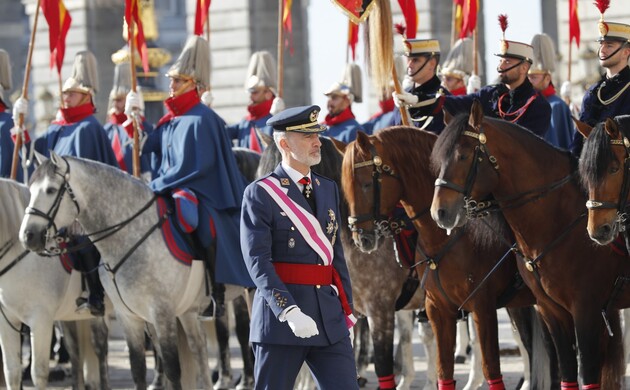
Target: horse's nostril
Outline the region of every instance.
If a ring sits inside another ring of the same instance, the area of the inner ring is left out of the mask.
[[[441,219],[439,220],[444,219],[444,218],[446,214],[445,210],[441,208],[439,208],[437,212],[438,218]]]
[[[600,233],[602,236],[606,236],[610,234],[611,230],[611,226],[608,224],[606,224],[600,227]]]
[[[26,241],[28,242],[32,241],[32,240],[34,236],[34,234],[29,230],[28,229],[25,233]]]

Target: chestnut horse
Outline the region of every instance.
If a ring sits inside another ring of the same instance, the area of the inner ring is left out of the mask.
[[[491,230],[484,236],[480,227],[467,226],[455,231],[449,236],[435,224],[428,212],[431,205],[435,176],[430,169],[430,154],[437,137],[432,133],[408,127],[390,127],[370,137],[359,131],[356,141],[347,145],[343,161],[342,176],[343,189],[350,208],[350,222],[355,243],[364,251],[369,252],[377,248],[383,237],[391,234],[392,225],[400,222],[390,217],[400,201],[419,235],[416,251],[416,270],[422,277],[426,294],[425,307],[436,337],[438,352],[438,373],[442,388],[448,388],[453,379],[456,323],[462,309],[471,313],[476,325],[481,353],[483,373],[491,388],[502,388],[499,352],[497,314],[497,307],[523,308],[535,304],[533,294],[523,283],[508,245],[493,239]],[[525,325],[526,315],[533,312],[532,308],[518,309],[516,326]],[[496,264],[504,255],[508,257],[503,263]],[[521,327],[521,334],[529,334]],[[488,279],[481,283],[489,273]],[[544,386],[537,384],[533,388]]]
[[[537,306],[551,333],[558,355],[563,388],[577,388],[578,368],[575,349],[577,345],[582,381],[586,389],[615,389],[623,388],[624,363],[618,309],[630,306],[630,290],[621,288],[630,275],[630,261],[606,247],[592,245],[586,234],[586,199],[577,179],[577,161],[567,152],[554,147],[524,128],[509,122],[484,117],[480,103],[474,102],[469,115],[462,114],[451,121],[439,137],[432,154],[433,163],[440,167],[431,212],[433,219],[444,229],[455,229],[476,216],[501,211],[516,236],[519,271],[537,299]]]

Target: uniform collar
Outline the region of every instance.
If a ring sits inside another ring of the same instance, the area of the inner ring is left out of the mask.
[[[301,192],[302,188],[302,185],[297,182],[304,177],[306,177],[298,171],[291,167],[283,161],[282,160],[281,165],[285,172],[289,177],[300,189]],[[309,171],[307,175],[305,176],[309,178],[309,179],[313,179],[311,177],[311,171]]]
[[[440,88],[441,84],[441,82],[439,78],[435,75],[430,79],[429,79],[426,83],[418,85],[413,88],[413,92],[417,92],[434,93]]]

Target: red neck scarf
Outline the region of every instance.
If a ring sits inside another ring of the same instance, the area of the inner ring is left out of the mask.
[[[60,108],[61,116],[62,116],[60,120],[56,120],[52,122],[53,124],[66,125],[73,124],[78,122],[86,118],[91,115],[95,112],[95,107],[91,101],[89,102],[75,107],[65,108]]]
[[[175,117],[182,115],[189,111],[191,108],[200,103],[200,98],[195,88],[190,91],[175,97],[170,97],[166,99],[164,103],[167,109],[167,114],[162,117],[157,123],[156,128],[169,121]]]
[[[266,116],[270,113],[271,106],[273,102],[273,99],[272,99],[256,104],[252,104],[247,107],[249,113],[245,120],[251,121],[259,119]]]
[[[546,98],[552,95],[555,95],[556,93],[555,87],[554,87],[552,83],[550,83],[547,88],[540,92]]]
[[[6,111],[7,107],[4,103],[4,101],[3,103],[0,99],[0,112],[2,112]]]
[[[335,116],[331,116],[329,113],[325,118],[324,124],[328,126],[333,126],[346,121],[350,119],[354,119],[355,117],[351,110],[350,106],[343,111],[339,114]]]
[[[122,113],[116,114],[117,113],[112,113],[110,116],[109,122],[113,124],[120,125],[122,125],[127,119],[127,118],[126,114]]]
[[[373,115],[370,119],[374,119],[386,113],[393,111],[395,106],[393,98],[389,98],[391,99],[384,100],[380,100],[379,103],[380,110]]]
[[[461,87],[451,91],[449,92],[454,96],[460,96],[465,95],[467,94],[467,90],[466,86],[463,86]]]

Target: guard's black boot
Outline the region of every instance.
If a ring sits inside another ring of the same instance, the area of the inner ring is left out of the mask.
[[[225,285],[217,283],[215,278],[216,270],[216,247],[214,243],[209,247],[204,249],[204,263],[212,285],[212,291],[210,304],[198,315],[200,321],[208,321],[225,315]]]
[[[104,299],[104,290],[98,274],[98,268],[100,261],[100,254],[94,245],[92,244],[77,253],[77,258],[75,262],[75,267],[83,273],[90,293],[86,303],[86,300],[77,299],[78,311],[85,309],[89,309],[90,313],[95,316],[103,316],[105,312]],[[81,237],[76,241],[81,242],[87,239],[87,237]]]

